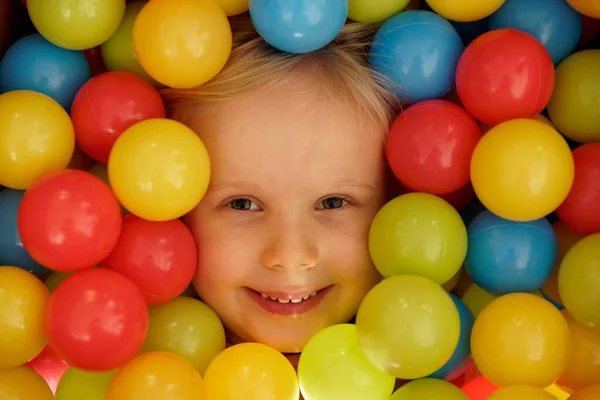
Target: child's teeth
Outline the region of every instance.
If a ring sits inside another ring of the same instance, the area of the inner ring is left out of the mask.
[[[298,303],[302,301],[304,299],[300,298],[296,298],[298,299],[291,299],[291,302],[294,303]]]
[[[312,296],[310,295],[306,295],[305,297],[304,295],[302,299],[305,300],[306,300]]]
[[[270,299],[276,301],[277,299],[277,298],[270,296]]]
[[[318,291],[316,291],[308,295],[306,295],[300,298],[288,299],[281,299],[267,295],[267,294],[260,292],[261,296],[266,299],[269,298],[274,301],[277,301],[282,304],[293,303],[297,304],[304,300],[308,300],[309,298],[314,296],[316,295]]]
[[[289,303],[290,300],[286,299],[277,299],[279,303],[285,304]]]
[[[263,293],[261,293],[262,297],[266,299],[267,298],[269,298],[269,296]]]
[[[316,295],[317,293],[317,291],[313,292],[311,295],[310,293],[310,297],[312,297]]]

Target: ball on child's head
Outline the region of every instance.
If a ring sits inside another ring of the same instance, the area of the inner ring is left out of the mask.
[[[464,49],[464,45],[454,27],[446,20],[433,12],[420,10],[412,10],[397,14],[383,24],[374,37],[369,57],[369,61],[372,68],[395,82],[396,86],[390,88],[404,103],[408,104],[426,100],[443,98],[454,86],[454,81],[457,63]]]
[[[251,0],[249,6],[250,15],[254,26],[263,39],[272,46],[282,51],[290,53],[309,53],[320,49],[334,40],[341,30],[345,23],[348,15],[348,0],[330,0],[326,1],[314,0],[299,0],[295,1],[279,0]]]

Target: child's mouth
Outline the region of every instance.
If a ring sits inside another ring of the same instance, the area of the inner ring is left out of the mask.
[[[266,292],[260,291],[246,287],[244,287],[251,298],[263,309],[273,314],[284,315],[295,315],[304,313],[315,307],[320,302],[333,286],[333,285],[311,292],[299,293]]]

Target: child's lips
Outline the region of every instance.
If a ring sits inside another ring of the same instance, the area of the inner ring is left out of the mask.
[[[281,315],[296,315],[304,313],[315,307],[325,296],[334,285],[331,285],[324,288],[316,290],[304,290],[291,292],[273,291],[260,291],[245,287],[244,288],[249,295],[257,304],[270,313]]]

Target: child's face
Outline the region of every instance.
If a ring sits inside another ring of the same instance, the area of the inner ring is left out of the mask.
[[[227,328],[231,340],[256,341],[269,345],[283,352],[299,352],[313,335],[325,327],[351,320],[363,297],[380,279],[368,253],[368,231],[373,217],[385,201],[383,141],[376,125],[348,104],[323,93],[322,83],[298,76],[298,83],[285,89],[241,97],[202,111],[191,126],[202,138],[211,157],[212,167],[211,184],[204,199],[185,219],[199,245],[199,265],[194,284],[201,298],[216,311]]]

